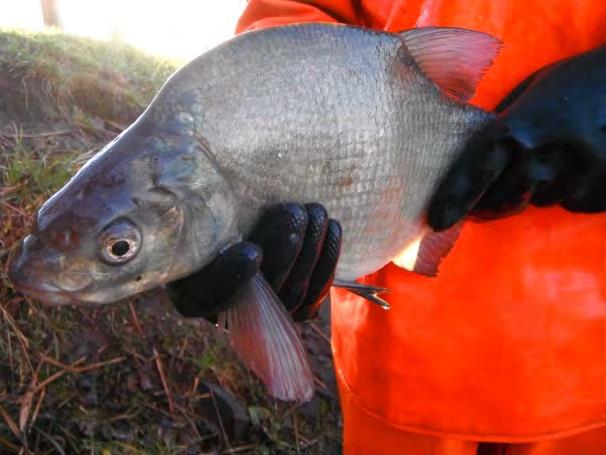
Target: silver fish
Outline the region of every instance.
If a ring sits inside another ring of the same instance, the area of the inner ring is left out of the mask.
[[[242,34],[197,58],[172,76],[140,118],[85,165],[61,190],[40,207],[34,228],[11,267],[11,276],[18,289],[50,303],[109,303],[190,274],[212,261],[223,248],[246,236],[264,208],[280,201],[320,202],[343,227],[344,238],[336,275],[347,282],[372,272],[394,260],[415,271],[431,275],[457,235],[430,233],[424,221],[424,212],[436,183],[467,143],[493,119],[493,115],[465,103],[498,50],[500,42],[486,34],[454,28],[423,28],[395,34],[328,24],[300,24]]]

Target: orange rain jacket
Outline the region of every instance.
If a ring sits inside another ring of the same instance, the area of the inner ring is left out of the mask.
[[[606,215],[577,215],[558,209],[530,209],[521,215],[487,223],[468,222],[450,255],[443,261],[438,278],[418,277],[391,264],[364,280],[393,290],[387,297],[393,307],[388,312],[346,293],[332,296],[332,342],[342,397],[394,428],[428,434],[507,442],[534,441],[578,432],[606,424],[606,265]],[[481,82],[473,103],[491,109],[522,79],[535,70],[558,59],[584,51],[606,42],[606,2],[602,0],[323,0],[310,1],[251,0],[238,25],[238,31],[304,21],[334,21],[393,31],[428,25],[464,27],[489,33],[505,42],[502,51]]]

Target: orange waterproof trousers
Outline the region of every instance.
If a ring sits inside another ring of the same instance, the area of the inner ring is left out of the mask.
[[[480,441],[510,444],[505,453],[560,454],[606,454],[603,427],[606,423],[606,363],[601,352],[606,342],[606,215],[577,215],[553,208],[531,209],[515,217],[483,224],[468,222],[450,255],[442,262],[439,276],[433,279],[415,275],[391,264],[363,280],[392,289],[387,298],[393,307],[387,312],[344,292],[334,292],[332,308],[332,343],[343,408],[346,453],[474,453]],[[521,80],[535,70],[558,59],[588,50],[606,42],[606,0],[250,0],[238,26],[238,31],[304,21],[342,22],[394,32],[418,26],[453,26],[488,32],[504,42],[501,52],[480,83],[473,103],[490,110]]]

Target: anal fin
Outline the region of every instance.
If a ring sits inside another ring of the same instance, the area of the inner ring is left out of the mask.
[[[435,232],[428,228],[399,255],[392,260],[397,266],[426,276],[433,277],[437,275],[439,266],[442,260],[451,250],[460,234],[462,222],[444,231]]]
[[[382,308],[388,310],[390,307],[389,303],[380,297],[379,294],[389,292],[389,289],[350,281],[335,279],[333,283],[333,286],[345,289],[369,301],[378,305]]]

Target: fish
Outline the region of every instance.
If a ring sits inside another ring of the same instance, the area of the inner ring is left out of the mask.
[[[457,228],[435,234],[427,225],[424,215],[432,192],[454,159],[494,120],[494,114],[468,104],[477,84],[499,50],[501,42],[486,33],[456,28],[425,27],[394,34],[345,25],[313,23],[283,26],[241,34],[198,57],[173,74],[139,118],[99,152],[38,210],[31,234],[24,239],[9,270],[12,282],[24,293],[51,304],[104,304],[114,302],[191,274],[210,263],[224,248],[246,237],[265,208],[286,201],[319,202],[342,224],[344,236],[336,272],[337,284],[358,292],[354,280],[377,270],[392,261],[412,271],[432,276],[456,239]],[[281,399],[309,399],[313,379],[304,352],[285,362],[296,366],[285,373],[260,364],[280,363],[280,356],[272,357],[277,344],[283,343],[282,356],[302,349],[287,315],[262,277],[255,278],[224,317],[230,332],[246,333],[245,338],[232,341],[246,356],[249,365],[269,384],[276,375],[305,377],[302,383],[273,393]],[[250,337],[266,336],[259,348]]]

